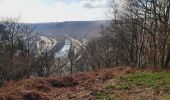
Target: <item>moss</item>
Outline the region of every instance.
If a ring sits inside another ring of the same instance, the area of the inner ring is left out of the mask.
[[[106,100],[109,100],[109,98],[106,93],[100,92],[96,92],[94,95],[96,100],[104,100],[102,99]]]
[[[144,73],[132,74],[121,77],[118,82],[117,85],[119,89],[128,89],[130,87],[146,87],[150,88],[151,87],[153,89],[165,89],[166,91],[170,91],[170,73],[160,72],[155,72],[151,73]]]
[[[164,96],[162,96],[157,99],[159,100],[170,100],[170,95],[166,96],[168,95]]]
[[[118,89],[128,90],[129,88],[128,84],[124,83],[119,83],[117,86]]]
[[[94,93],[95,100],[120,100],[120,97],[118,95],[106,93],[104,92],[98,92]]]
[[[112,90],[116,88],[115,87],[111,85],[109,85],[104,89],[108,90]]]

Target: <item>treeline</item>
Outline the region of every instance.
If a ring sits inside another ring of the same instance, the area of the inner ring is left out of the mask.
[[[111,11],[113,19],[109,27],[103,28],[101,34],[103,36],[97,39],[90,40],[86,48],[82,54],[82,62],[84,62],[84,65],[89,66],[93,69],[96,69],[110,67],[115,67],[125,65],[139,67],[143,68],[148,67],[156,67],[160,66],[163,68],[169,67],[170,55],[170,4],[170,0],[126,0],[120,10],[119,4],[113,1],[111,4],[112,9]]]
[[[39,56],[37,54],[37,49],[36,44],[38,37],[38,33],[34,32],[34,28],[30,28],[28,25],[24,24],[18,22],[18,19],[11,19],[11,18],[0,22],[0,81],[2,82],[5,80],[12,80],[21,79],[24,77],[28,77],[31,75],[36,74],[40,76],[45,76],[50,73],[47,72],[49,71],[44,71],[45,67],[50,68],[49,66],[50,62],[49,60],[52,59],[50,53]]]

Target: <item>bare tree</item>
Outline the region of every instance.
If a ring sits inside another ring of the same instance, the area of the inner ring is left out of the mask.
[[[73,70],[74,68],[72,67],[75,67],[75,63],[78,57],[78,52],[76,52],[76,49],[73,44],[71,44],[68,54],[69,63],[70,67],[70,73],[73,74]]]
[[[156,69],[156,66],[161,66],[162,68],[166,68],[169,64],[169,50],[170,30],[169,25],[170,27],[170,20],[169,22],[170,16],[169,17],[170,11],[170,1],[168,0],[126,0],[125,3],[123,11],[118,9],[118,7],[114,2],[114,0],[111,7],[112,11],[111,13],[112,17],[113,18],[109,27],[105,28],[103,28],[102,35],[103,36],[98,39],[96,39],[92,41],[90,41],[86,48],[88,49],[86,49],[88,56],[89,61],[90,66],[96,66],[93,68],[99,67],[96,68],[101,68],[101,66],[116,66],[127,65],[141,67],[143,68],[149,66],[154,66]]]
[[[1,38],[0,42],[1,42],[3,48],[2,52],[2,56],[1,56],[4,60],[1,64],[6,67],[2,70],[1,70],[3,74],[3,78],[6,79],[15,79],[24,77],[29,75],[32,63],[29,61],[34,61],[34,54],[31,54],[32,51],[33,53],[33,49],[35,41],[32,41],[37,37],[32,37],[33,34],[34,34],[33,30],[26,25],[22,24],[18,22],[18,19],[8,19],[6,20],[1,22],[2,27],[3,26],[1,30]],[[28,60],[28,58],[33,58]],[[29,37],[30,35],[31,37]]]

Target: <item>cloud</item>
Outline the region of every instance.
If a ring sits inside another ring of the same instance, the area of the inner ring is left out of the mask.
[[[85,2],[84,0],[84,4],[83,7],[91,9],[94,8],[105,8],[107,6],[108,0],[86,0]]]
[[[105,11],[107,8],[104,6],[107,0],[50,0],[50,2],[45,0],[1,0],[0,5],[0,17],[16,17],[21,16],[21,21],[26,22],[52,22],[56,21],[60,22],[63,21],[67,21],[88,20],[106,20]],[[89,4],[89,7],[86,5]]]

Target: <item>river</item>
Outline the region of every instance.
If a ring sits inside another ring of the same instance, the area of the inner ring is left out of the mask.
[[[71,42],[68,38],[67,40],[66,38],[64,46],[62,47],[60,51],[55,53],[55,58],[59,58],[66,57],[68,53],[71,46]]]

